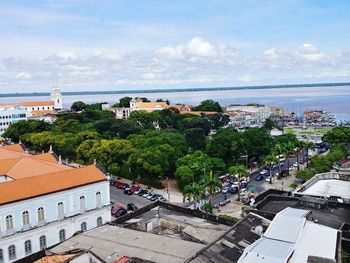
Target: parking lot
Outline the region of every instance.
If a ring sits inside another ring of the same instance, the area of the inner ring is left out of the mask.
[[[151,203],[151,201],[139,196],[132,194],[134,195],[127,195],[122,192],[124,191],[113,186],[111,186],[110,189],[110,197],[111,201],[113,204],[114,205],[120,204],[126,207],[127,204],[129,203],[133,203],[139,208],[140,208],[147,205]]]

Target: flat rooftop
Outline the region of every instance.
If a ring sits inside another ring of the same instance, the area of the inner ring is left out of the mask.
[[[205,245],[198,243],[183,240],[149,233],[110,225],[104,225],[104,226],[85,232],[69,239],[49,250],[54,253],[63,253],[75,249],[81,249],[90,250],[98,256],[107,262],[114,262],[118,259],[124,256],[141,258],[142,259],[156,262],[181,263],[205,247]]]
[[[301,193],[308,195],[320,196],[324,196],[328,197],[333,196],[339,196],[345,198],[350,199],[350,181],[346,181],[334,179],[329,179],[327,180],[319,180],[317,181]]]
[[[185,239],[199,242],[204,244],[208,244],[214,241],[227,232],[231,227],[229,226],[210,221],[202,218],[196,217],[179,212],[171,210],[159,206],[129,220],[122,224],[123,227],[133,228],[136,225],[146,225],[151,222],[155,227],[151,232],[161,235],[171,236],[174,238]]]
[[[327,205],[324,209],[319,209],[305,206],[300,204],[298,199],[287,197],[279,197],[278,199],[274,199],[274,196],[269,196],[258,205],[257,209],[261,211],[269,212],[275,214],[283,210],[288,207],[296,208],[301,209],[307,210],[311,210],[314,218],[317,219],[320,224],[331,227],[336,229],[340,229],[343,223],[350,221],[350,209],[342,206],[335,207],[331,207]]]

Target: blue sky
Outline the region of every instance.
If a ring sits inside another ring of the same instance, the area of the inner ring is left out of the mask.
[[[275,1],[191,0],[164,1],[159,0],[97,1],[88,0],[84,1],[9,1],[1,0],[0,5],[0,92],[47,91],[55,81],[65,90],[93,90],[153,88],[227,86],[287,83],[304,83],[348,81],[350,73],[350,1],[297,1],[287,0]]]

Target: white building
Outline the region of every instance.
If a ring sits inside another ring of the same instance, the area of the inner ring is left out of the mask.
[[[94,165],[78,168],[74,168],[61,164],[52,154],[48,153],[33,155],[27,154],[20,145],[0,146],[0,262],[12,262],[69,238],[78,231],[85,231],[101,225],[110,220],[110,207],[109,184],[103,173]]]
[[[130,107],[126,108],[113,108],[109,107],[106,105],[103,106],[103,109],[110,109],[114,111],[117,119],[128,119],[132,112],[137,111],[144,110],[142,111],[152,112],[158,110],[162,110],[168,108],[168,106],[166,102],[143,102],[140,100],[136,98],[135,100],[135,98],[130,101]]]
[[[6,131],[9,126],[13,123],[15,123],[21,120],[27,120],[27,114],[26,110],[22,107],[17,105],[7,105],[3,104],[2,106],[0,103],[0,135]]]
[[[271,109],[269,106],[256,104],[249,104],[245,105],[230,105],[226,107],[226,111],[228,112],[232,112],[238,111],[247,112],[255,114],[261,123],[271,116]]]
[[[245,248],[244,251],[238,261],[238,263],[307,263],[310,257],[318,257],[329,260],[335,260],[337,256],[337,249],[338,231],[332,228],[312,222],[312,216],[311,211],[292,208],[288,207],[277,214],[270,225],[261,238],[256,241]]]

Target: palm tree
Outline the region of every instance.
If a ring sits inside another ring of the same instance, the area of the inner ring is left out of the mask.
[[[277,164],[279,163],[279,159],[277,158],[275,153],[272,153],[270,154],[266,156],[265,155],[264,161],[263,161],[265,165],[269,166],[270,170],[269,171],[270,179],[270,183],[272,183],[272,169],[273,165]]]
[[[238,176],[238,196],[237,200],[240,201],[240,179],[243,177],[248,177],[249,175],[245,166],[241,165],[237,165],[229,168],[229,172],[231,175]]]
[[[289,158],[291,154],[295,152],[295,145],[291,142],[289,141],[285,146],[285,150],[287,162],[287,173],[289,176]]]
[[[204,188],[202,185],[195,183],[193,183],[188,185],[184,188],[184,192],[183,194],[185,199],[187,198],[188,201],[190,201],[193,199],[195,202],[195,209],[197,208],[197,204],[205,197]]]
[[[212,195],[221,189],[222,186],[220,181],[218,177],[214,176],[212,171],[210,171],[210,173],[209,177],[206,177],[204,181],[204,185],[206,189],[208,194],[209,194],[209,203],[211,204],[212,199]]]
[[[309,160],[308,155],[309,157],[308,152],[310,150],[315,150],[316,146],[313,142],[305,142],[304,144],[304,148],[306,151],[306,164],[307,164],[306,166],[309,170]]]

